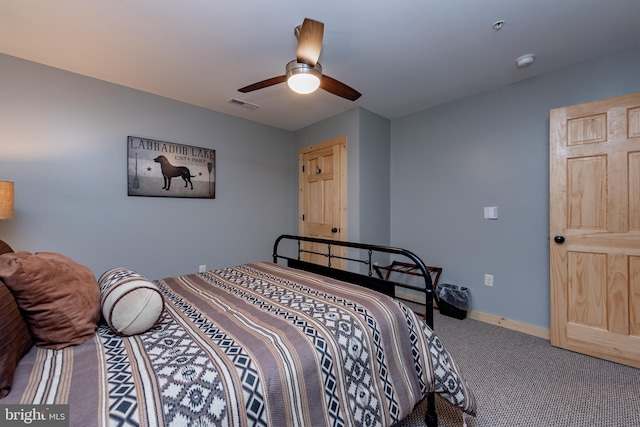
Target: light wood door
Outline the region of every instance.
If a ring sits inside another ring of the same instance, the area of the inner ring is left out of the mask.
[[[550,117],[550,251],[551,343],[556,346],[640,368],[640,93],[584,104],[551,110]]]
[[[305,236],[329,239],[344,240],[346,233],[346,139],[344,136],[300,149],[299,155],[300,176],[299,181],[300,188],[299,209],[299,230],[301,235]],[[320,264],[327,265],[328,261],[327,257],[314,254],[303,253],[304,260]],[[314,252],[326,252],[325,247],[321,248],[317,245],[308,244],[302,248]],[[331,265],[340,268],[344,268],[345,262],[339,259],[331,259]],[[335,255],[344,256],[344,250],[335,249]]]

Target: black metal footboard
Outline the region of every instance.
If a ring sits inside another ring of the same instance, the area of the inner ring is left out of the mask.
[[[312,272],[359,285],[393,296],[396,287],[411,289],[415,291],[424,292],[425,296],[425,321],[433,330],[433,289],[430,275],[424,262],[415,254],[405,249],[385,246],[291,235],[281,235],[275,240],[272,260],[276,262],[280,259],[286,260],[288,266],[299,269]],[[376,253],[392,254],[402,256],[412,261],[420,271],[420,276],[424,278],[424,286],[419,286],[386,280],[373,276],[374,265],[372,260]],[[366,266],[366,274],[343,270],[333,267],[336,260],[344,260],[357,263]],[[278,245],[284,240],[296,241],[297,246],[295,258],[283,255]],[[364,259],[338,255],[337,247],[344,247],[365,250],[365,255]],[[301,260],[302,253],[318,255],[326,258],[326,265],[312,263]],[[320,252],[307,250],[302,248],[301,242],[318,243],[325,246],[327,250]]]
[[[405,249],[385,246],[290,235],[281,235],[275,240],[273,252],[273,262],[277,263],[279,259],[286,260],[288,266],[298,269],[315,273],[340,280],[370,288],[391,296],[395,296],[395,287],[401,287],[425,293],[425,321],[430,328],[434,329],[433,306],[433,290],[431,276],[424,262],[415,254]],[[374,265],[373,258],[375,254],[390,254],[405,257],[415,264],[424,280],[424,287],[381,279],[373,276]],[[427,396],[428,406],[425,416],[425,421],[428,427],[437,427],[437,417],[435,409],[435,396],[433,392]],[[365,266],[366,274],[339,269],[331,266],[337,260],[343,260]],[[279,250],[280,243],[287,240],[297,242],[296,257],[283,255]],[[363,250],[365,254],[364,259],[339,255],[340,251],[332,250],[337,247],[342,247]],[[322,265],[305,261],[300,258],[304,253],[326,257],[326,265]],[[302,242],[318,243],[327,249],[321,252],[302,249]]]

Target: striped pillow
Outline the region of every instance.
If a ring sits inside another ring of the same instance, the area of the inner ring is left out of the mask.
[[[2,281],[0,281],[0,341],[2,344],[2,352],[0,352],[0,399],[6,397],[10,391],[12,385],[15,369],[19,361],[29,350],[33,345],[33,340],[27,324],[21,314],[17,304],[12,294]],[[0,255],[6,253],[13,253],[12,248],[0,239]]]
[[[105,272],[98,281],[101,296],[100,301],[102,315],[111,329],[118,335],[127,336],[143,333],[153,327],[160,317],[164,307],[164,301],[159,289],[154,283],[146,279],[133,270],[126,268],[114,268]]]
[[[6,397],[10,391],[13,382],[14,372],[17,365],[20,360],[29,350],[33,345],[33,340],[27,325],[20,312],[16,302],[8,288],[0,280],[0,341],[2,344],[2,350],[0,353],[0,399]]]

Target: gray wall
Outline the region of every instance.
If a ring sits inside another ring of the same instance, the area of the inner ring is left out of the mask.
[[[442,281],[470,287],[473,309],[542,327],[549,326],[548,199],[548,115],[552,108],[640,91],[640,50],[630,50],[389,122],[360,107],[292,133],[0,54],[0,178],[16,182],[16,219],[0,222],[0,237],[19,250],[61,252],[92,268],[97,275],[114,266],[129,266],[152,279],[193,272],[202,263],[211,268],[270,258],[273,239],[281,233],[297,233],[297,149],[344,134],[348,140],[348,239],[402,246],[420,255],[427,263],[444,267]],[[127,197],[126,192],[126,136],[132,135],[216,149],[217,159],[217,192],[215,200]],[[483,206],[498,206],[500,217],[496,222],[482,219]],[[494,288],[482,286],[485,272],[496,275]]]
[[[348,111],[304,128],[293,133],[297,150],[320,142],[346,135],[347,149],[347,239],[353,241],[359,241],[360,237],[358,224],[359,220],[360,204],[359,188],[360,182],[358,171],[359,167],[359,133],[358,108]],[[295,166],[297,171],[298,161],[298,150],[295,154]],[[298,209],[296,204],[296,216]],[[296,203],[298,199],[296,193]]]
[[[296,169],[290,159],[295,146],[292,133],[164,98],[0,54],[0,179],[15,181],[15,219],[0,222],[0,237],[18,250],[60,252],[91,268],[97,276],[110,267],[129,266],[151,279],[195,272],[201,263],[211,268],[270,259],[274,239],[278,234],[296,232]],[[215,200],[137,197],[127,197],[127,135],[138,136],[214,149],[217,155]]]
[[[441,282],[462,285],[470,289],[473,310],[549,328],[549,219],[548,203],[549,109],[561,107],[640,91],[640,50],[636,49],[598,59],[486,93],[391,121],[391,240],[393,245],[413,250],[429,264],[444,267]],[[483,220],[484,206],[498,206],[499,220]],[[484,273],[494,274],[494,287],[484,287]]]
[[[347,240],[388,245],[390,237],[389,206],[389,184],[390,121],[363,108],[355,108],[346,112],[309,126],[294,133],[296,145],[298,149],[344,135],[347,139],[347,219],[348,225]],[[298,159],[296,154],[295,160],[296,168]]]
[[[365,109],[359,109],[360,127],[360,172],[360,234],[362,242],[388,245],[390,241],[390,136],[390,121]]]

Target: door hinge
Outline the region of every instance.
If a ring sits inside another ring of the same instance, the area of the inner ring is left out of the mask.
[[[306,220],[305,219],[305,215],[303,213],[302,217],[302,221]]]
[[[305,171],[305,167],[306,166],[302,165],[302,170],[303,174]]]

